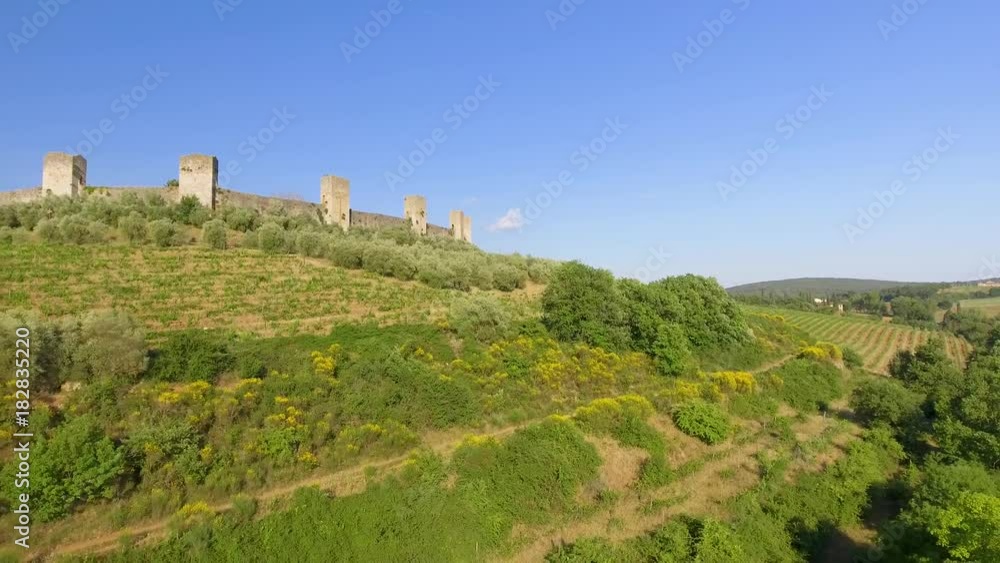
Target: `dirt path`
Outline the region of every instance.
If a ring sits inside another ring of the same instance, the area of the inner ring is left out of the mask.
[[[791,354],[784,357],[766,364],[751,371],[752,374],[756,375],[764,373],[780,367],[797,357],[797,354]]]
[[[372,471],[383,473],[400,468],[411,455],[408,453],[330,473],[317,475],[284,485],[247,494],[259,502],[269,501],[289,496],[300,488],[315,487],[332,492],[339,497],[364,492],[367,481],[367,475]],[[150,542],[165,538],[170,533],[170,517],[57,545],[47,551],[36,553],[33,559],[89,553],[103,553],[119,548],[122,537],[131,537]],[[539,421],[533,420],[489,431],[479,432],[474,430],[452,431],[426,437],[422,445],[440,455],[447,455],[457,449],[465,436],[471,433],[499,438],[503,438],[526,426]],[[231,501],[209,506],[216,513],[224,512],[234,508]]]

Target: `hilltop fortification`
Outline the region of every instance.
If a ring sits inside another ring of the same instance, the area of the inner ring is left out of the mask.
[[[194,154],[182,156],[179,164],[178,185],[165,187],[133,186],[91,188],[87,186],[87,162],[84,156],[55,152],[46,155],[43,162],[42,185],[34,188],[0,192],[0,205],[12,203],[33,201],[48,196],[82,197],[88,196],[118,197],[127,193],[147,194],[156,192],[168,201],[175,202],[186,196],[193,196],[204,206],[213,210],[228,207],[245,207],[264,211],[281,207],[290,212],[307,214],[317,217],[326,224],[335,225],[346,231],[352,228],[381,228],[407,226],[419,235],[445,236],[472,243],[471,218],[459,209],[450,211],[448,228],[428,223],[427,198],[421,195],[409,195],[404,198],[402,216],[398,217],[352,209],[350,202],[350,180],[329,174],[320,178],[320,203],[282,198],[261,196],[219,187],[218,182],[218,159],[212,155]]]

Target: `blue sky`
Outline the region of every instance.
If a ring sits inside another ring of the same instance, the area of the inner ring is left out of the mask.
[[[837,2],[714,0],[683,2],[385,0],[346,2],[155,1],[9,0],[0,6],[0,71],[5,79],[0,99],[0,190],[38,185],[45,151],[85,148],[92,185],[157,185],[177,176],[178,156],[194,152],[212,153],[235,171],[223,185],[244,191],[318,199],[320,175],[335,174],[351,178],[353,208],[401,215],[404,194],[425,194],[432,223],[447,224],[449,209],[462,208],[473,217],[476,243],[488,250],[586,261],[622,275],[649,279],[686,272],[715,276],[725,285],[782,277],[843,276],[932,281],[997,276],[1000,140],[1000,4],[985,0],[844,0]]]

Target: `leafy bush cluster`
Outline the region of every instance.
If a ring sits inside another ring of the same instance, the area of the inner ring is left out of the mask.
[[[551,333],[560,340],[578,341],[616,351],[629,350],[645,352],[655,361],[662,374],[679,375],[690,372],[695,365],[693,352],[706,353],[713,349],[747,345],[754,339],[740,308],[714,280],[690,275],[665,279],[649,284],[643,284],[634,280],[616,280],[611,273],[573,262],[563,265],[555,272],[542,297],[543,321]]]
[[[41,391],[56,391],[66,381],[90,381],[102,378],[110,378],[130,382],[146,370],[147,362],[147,344],[144,330],[138,322],[126,313],[111,311],[93,311],[78,317],[69,317],[53,320],[44,319],[33,313],[14,311],[0,314],[0,361],[13,367],[16,341],[15,330],[21,327],[30,328],[32,377],[32,388]]]
[[[796,359],[772,372],[771,386],[776,396],[794,408],[804,412],[816,412],[820,410],[826,410],[831,402],[843,396],[845,392],[840,369],[824,360],[819,362],[807,359]]]
[[[700,400],[694,400],[682,404],[673,411],[673,419],[678,428],[686,434],[697,438],[708,444],[713,445],[722,442],[728,438],[732,431],[732,427],[728,415],[717,405]]]
[[[851,403],[865,423],[873,426],[886,428],[897,434],[915,464],[898,482],[904,509],[895,520],[886,525],[879,545],[889,560],[982,561],[1000,560],[1000,484],[1000,416],[996,405],[1000,393],[1000,349],[987,337],[986,344],[978,349],[964,371],[949,359],[943,342],[936,338],[914,350],[900,352],[890,365],[891,378],[863,382],[853,393]]]

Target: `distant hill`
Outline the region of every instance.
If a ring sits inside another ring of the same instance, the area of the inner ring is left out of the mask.
[[[750,295],[769,294],[794,296],[803,293],[818,296],[850,292],[868,292],[908,285],[919,285],[907,282],[846,278],[799,278],[792,279],[769,281],[740,285],[728,288],[728,292],[734,295]]]

